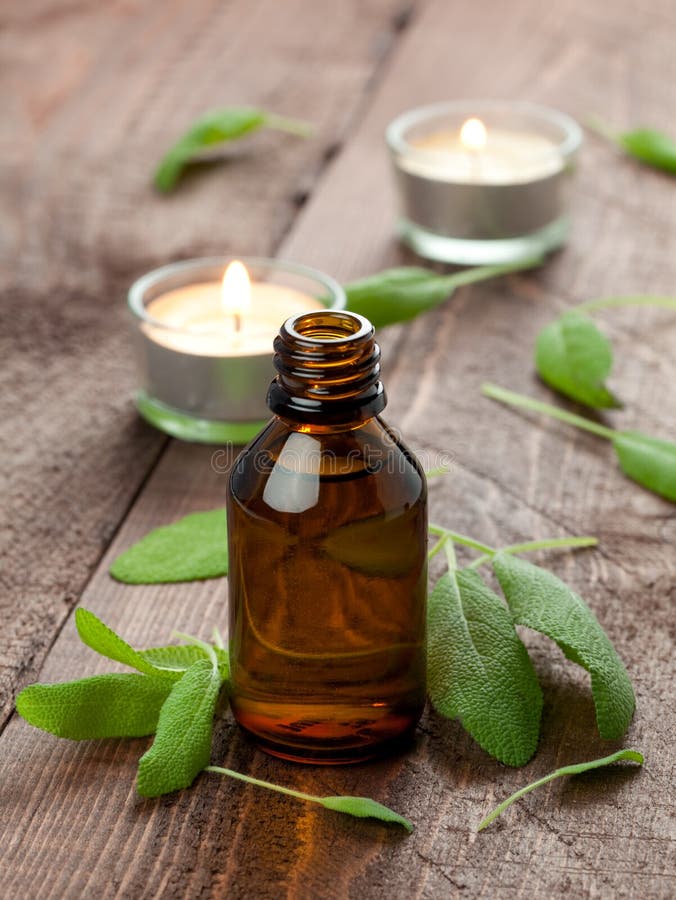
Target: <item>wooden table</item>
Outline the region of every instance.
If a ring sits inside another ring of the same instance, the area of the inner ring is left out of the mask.
[[[595,112],[621,127],[648,124],[673,130],[676,10],[667,0],[594,4],[581,0],[484,2],[345,0],[339,3],[267,0],[68,3],[32,0],[4,9],[2,151],[3,477],[0,782],[1,897],[6,898],[135,897],[666,897],[674,894],[670,785],[676,508],[621,478],[608,445],[591,436],[494,405],[479,396],[485,379],[549,399],[532,372],[534,334],[558,312],[586,298],[623,293],[676,294],[676,182],[621,158],[603,141],[589,135],[574,195],[575,229],[569,246],[538,271],[460,290],[441,310],[382,334],[389,415],[421,453],[452,452],[454,471],[431,488],[432,518],[494,544],[553,535],[593,533],[602,541],[598,551],[547,556],[548,563],[587,598],[626,662],[637,691],[638,711],[624,744],[645,751],[644,771],[612,770],[546,787],[480,836],[474,826],[498,799],[558,765],[603,755],[616,747],[598,739],[587,677],[544,639],[526,634],[546,693],[539,753],[523,771],[496,764],[454,723],[426,714],[411,754],[355,768],[311,770],[272,760],[248,746],[229,721],[218,725],[213,760],[314,793],[366,793],[410,816],[417,828],[410,838],[376,823],[349,819],[214,777],[201,777],[193,789],[152,802],[136,797],[133,774],[146,740],[72,743],[38,732],[12,714],[15,692],[33,680],[59,681],[109,668],[77,641],[71,614],[76,603],[90,608],[138,645],[165,642],[174,627],[205,636],[226,618],[226,582],[133,588],[114,583],[106,573],[112,559],[151,528],[223,503],[227,479],[210,464],[214,448],[171,441],[138,420],[129,397],[134,386],[123,292],[135,276],[174,258],[222,253],[282,255],[318,266],[345,280],[410,259],[393,240],[394,202],[381,134],[390,117],[409,106],[446,97],[505,96],[548,102],[582,119]],[[667,312],[632,309],[603,316],[617,351],[616,387],[628,404],[611,422],[676,439],[676,325]],[[148,178],[159,155],[191,120],[208,107],[251,102],[316,123],[312,140],[262,133],[228,152],[229,164],[194,175],[170,198],[154,195]]]

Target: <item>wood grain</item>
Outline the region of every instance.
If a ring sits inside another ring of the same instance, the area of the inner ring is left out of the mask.
[[[402,3],[396,0],[309,6],[298,0],[279,5],[272,0],[238,3],[202,0],[186,3],[105,2],[92,5],[34,1],[4,9],[0,85],[9,105],[0,122],[0,193],[3,198],[0,267],[3,313],[0,335],[0,420],[2,424],[2,596],[0,600],[0,727],[10,712],[15,690],[35,677],[45,654],[166,441],[139,421],[130,400],[135,381],[124,301],[127,285],[146,270],[177,257],[226,253],[267,254],[275,249],[344,133],[397,30]],[[211,107],[248,103],[312,121],[317,131],[311,141],[265,132],[228,151],[226,165],[194,176],[171,197],[158,197],[150,186],[150,175],[160,155],[197,115]],[[306,34],[314,35],[306,67],[289,64],[307,46]],[[302,17],[306,31],[292,26]]]
[[[543,683],[545,706],[540,752],[524,770],[510,770],[489,759],[455,723],[427,714],[411,752],[394,759],[351,768],[303,769],[256,752],[226,721],[219,725],[213,759],[232,767],[315,793],[350,793],[371,795],[412,818],[417,829],[410,839],[375,823],[355,821],[207,776],[191,790],[156,801],[142,801],[133,794],[134,770],[146,741],[73,744],[36,732],[15,716],[1,738],[0,838],[7,875],[0,887],[2,896],[381,898],[494,897],[670,897],[673,893],[673,612],[675,508],[623,479],[612,464],[610,448],[589,436],[496,406],[480,398],[479,385],[486,379],[551,400],[532,374],[531,349],[536,331],[558,311],[591,296],[632,292],[673,293],[676,263],[665,251],[676,231],[673,181],[616,157],[609,147],[590,137],[575,191],[575,231],[570,245],[539,272],[462,290],[436,313],[382,334],[390,421],[398,425],[429,465],[444,451],[453,455],[452,475],[432,483],[431,517],[494,544],[568,533],[596,533],[603,541],[598,551],[545,557],[554,569],[587,598],[623,656],[636,687],[639,709],[623,745],[641,748],[648,760],[644,771],[619,768],[548,786],[511,809],[506,817],[479,836],[472,829],[487,811],[512,790],[559,765],[604,755],[616,747],[597,737],[587,677],[542,638],[525,633]],[[279,251],[347,279],[408,258],[392,240],[394,206],[381,133],[390,116],[411,105],[445,96],[500,95],[542,100],[581,117],[595,111],[622,125],[669,123],[676,18],[671,4],[619,1],[609,16],[577,0],[545,6],[533,0],[510,0],[498,17],[493,5],[438,2],[420,4],[341,151],[329,165]],[[223,504],[226,459],[212,449],[172,443],[145,484],[80,601],[138,644],[163,641],[174,625],[207,636],[213,623],[225,624],[226,582],[132,588],[111,582],[105,571],[115,554],[153,527],[191,511]],[[674,438],[674,324],[668,313],[628,310],[603,316],[617,349],[617,387],[628,407],[607,420]],[[70,621],[45,660],[41,680],[61,680],[107,667],[78,643]]]

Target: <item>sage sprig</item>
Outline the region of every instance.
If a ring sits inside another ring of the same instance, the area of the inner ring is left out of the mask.
[[[599,436],[611,442],[622,470],[628,477],[649,490],[671,501],[676,503],[676,444],[632,430],[618,431],[567,411],[491,384],[486,384],[481,388],[484,395],[499,402],[543,414]]]
[[[157,189],[166,194],[174,189],[188,164],[200,157],[205,150],[233,141],[264,127],[289,133],[302,137],[308,137],[312,132],[312,126],[307,122],[277,115],[255,107],[231,107],[208,112],[195,121],[163,157],[154,175],[154,182]]]
[[[535,366],[542,380],[560,393],[582,404],[599,409],[619,407],[623,404],[606,386],[605,381],[610,376],[613,364],[613,352],[609,340],[603,335],[589,315],[603,309],[631,306],[649,306],[676,310],[676,298],[660,296],[636,295],[604,298],[585,302],[566,312],[545,327],[537,336],[535,348]]]
[[[651,167],[676,176],[676,141],[666,134],[658,130],[642,127],[622,132],[617,132],[604,122],[596,118],[591,118],[587,124],[594,131],[609,140],[630,156],[640,162]]]
[[[477,831],[483,830],[507,809],[513,803],[528,793],[560,777],[572,776],[580,774],[621,761],[630,761],[642,766],[644,759],[643,755],[639,751],[631,749],[623,749],[606,757],[587,762],[564,766],[545,776],[525,786],[500,803],[492,812],[487,815],[477,827]]]
[[[434,524],[430,529],[440,539],[429,555],[435,555],[441,543],[447,553],[449,572],[439,580],[430,595],[428,607],[428,685],[431,702],[440,714],[461,720],[464,727],[485,750],[507,765],[523,766],[534,754],[539,736],[542,696],[531,662],[514,626],[523,625],[552,638],[570,660],[589,671],[599,733],[608,740],[620,737],[627,729],[635,708],[633,688],[621,660],[598,621],[583,599],[551,572],[516,558],[515,554],[555,546],[581,547],[595,544],[593,537],[550,539],[497,549]],[[463,570],[457,570],[452,544],[459,543],[481,552],[480,556]],[[489,562],[505,597],[507,608],[475,571]]]
[[[276,784],[239,773],[229,769],[217,766],[207,766],[204,771],[223,775],[260,787],[304,801],[318,804],[327,809],[348,814],[360,818],[375,818],[385,822],[389,822],[400,825],[410,833],[414,830],[410,821],[387,807],[369,798],[354,796],[317,796],[285,787]]]
[[[213,644],[179,633],[186,644],[136,650],[90,611],[78,608],[75,615],[78,634],[85,644],[106,657],[140,670],[143,674],[106,674],[59,684],[36,684],[28,686],[17,697],[17,711],[30,724],[57,736],[74,740],[155,736],[152,744],[139,761],[137,788],[142,797],[155,797],[188,787],[202,771],[215,772],[353,816],[374,818],[413,830],[410,822],[389,808],[369,798],[346,796],[317,797],[256,779],[231,770],[208,765],[211,751],[214,716],[219,695],[228,681],[228,656],[219,633],[215,628]]]
[[[420,267],[398,267],[384,270],[374,275],[344,285],[348,309],[364,316],[377,328],[400,322],[408,321],[446,301],[456,288],[514,272],[539,266],[543,261],[543,257],[539,256],[520,262],[473,267],[450,274],[442,274]]]

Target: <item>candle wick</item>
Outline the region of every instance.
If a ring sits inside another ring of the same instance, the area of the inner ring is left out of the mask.
[[[234,313],[234,329],[238,334],[241,330],[242,322],[240,313]]]

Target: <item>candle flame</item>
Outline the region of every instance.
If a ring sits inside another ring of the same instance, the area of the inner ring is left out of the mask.
[[[241,317],[251,306],[251,285],[249,276],[246,268],[242,262],[234,259],[228,266],[223,277],[221,295],[223,308],[227,315],[232,315],[234,319],[235,330],[239,331],[241,326]]]
[[[487,135],[486,129],[482,121],[476,118],[469,118],[462,126],[460,133],[460,139],[463,146],[470,151],[478,151],[483,149],[486,145]]]

